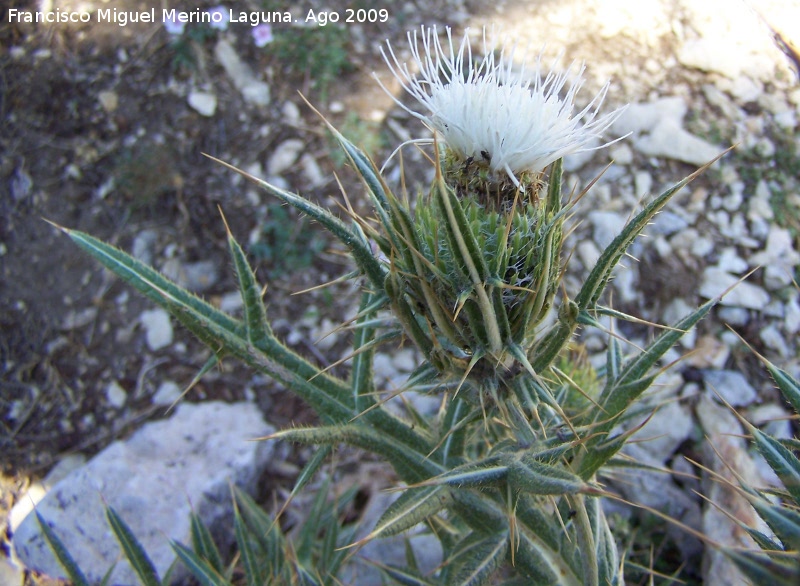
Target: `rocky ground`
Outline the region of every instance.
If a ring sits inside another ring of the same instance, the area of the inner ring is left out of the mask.
[[[333,207],[342,200],[333,171],[358,209],[369,210],[359,188],[299,91],[347,135],[382,161],[403,140],[424,135],[422,127],[393,103],[369,76],[377,70],[392,88],[378,51],[385,38],[403,48],[404,31],[424,23],[478,29],[489,22],[530,52],[586,61],[585,101],[611,77],[607,109],[632,104],[610,133],[626,140],[567,160],[567,184],[579,191],[614,161],[585,198],[567,247],[573,251],[566,279],[566,291],[576,291],[581,278],[637,206],[735,143],[736,148],[678,195],[637,244],[613,284],[613,306],[649,322],[672,323],[703,300],[716,296],[747,276],[669,358],[690,355],[663,376],[653,403],[661,404],[630,456],[676,472],[669,482],[659,475],[617,480],[620,491],[631,500],[664,510],[701,530],[724,526],[694,494],[700,470],[685,458],[716,467],[705,436],[742,461],[741,468],[758,479],[764,468],[734,435],[738,424],[710,393],[714,389],[749,419],[781,437],[797,430],[748,344],[786,370],[800,375],[798,276],[800,261],[800,142],[797,135],[800,88],[789,57],[774,37],[800,44],[800,10],[789,0],[740,1],[545,1],[484,4],[457,1],[389,9],[386,23],[314,26],[273,25],[271,42],[259,48],[248,24],[230,24],[226,31],[189,25],[179,36],[159,25],[0,25],[2,98],[0,230],[0,299],[2,510],[8,510],[57,463],[92,455],[162,414],[209,355],[162,314],[87,259],[42,218],[111,240],[231,312],[239,308],[218,206],[269,282],[269,309],[277,329],[295,349],[327,365],[347,351],[346,335],[322,336],[355,310],[356,296],[350,284],[297,296],[288,295],[342,275],[349,267],[330,240],[312,226],[201,155],[210,154]],[[273,426],[309,420],[310,414],[280,389],[233,363],[210,373],[187,394],[188,402],[253,400]],[[676,571],[682,555],[690,560],[680,577],[689,581],[724,575],[712,558],[701,570],[699,543],[652,526],[653,542],[663,545],[665,571]],[[376,359],[377,374],[387,386],[397,385],[416,362],[412,351],[387,348]],[[306,454],[286,449],[260,486],[264,496],[287,486]],[[403,154],[411,191],[430,180],[423,156],[409,148]],[[656,331],[647,325],[608,324],[639,347]],[[591,356],[601,356],[607,333],[587,330],[582,338]],[[633,550],[631,557],[647,567],[649,551]],[[397,182],[400,167],[392,162],[386,176]],[[310,6],[291,8],[303,20]]]

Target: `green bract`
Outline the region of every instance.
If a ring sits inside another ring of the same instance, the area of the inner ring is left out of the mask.
[[[436,179],[428,195],[420,198],[414,213],[388,193],[390,223],[378,241],[390,262],[385,289],[406,332],[418,345],[430,362],[445,378],[494,394],[517,373],[529,367],[527,356],[537,339],[537,328],[549,312],[560,282],[562,227],[568,208],[561,203],[561,161],[551,167],[548,186],[528,185],[527,191],[488,180],[480,164],[449,173],[438,166]]]

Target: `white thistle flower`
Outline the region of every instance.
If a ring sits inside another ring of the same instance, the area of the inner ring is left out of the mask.
[[[467,30],[457,50],[454,45],[450,28],[447,28],[447,45],[444,49],[434,28],[422,26],[421,48],[416,31],[408,33],[410,49],[418,73],[412,73],[406,63],[401,64],[388,41],[388,55],[382,50],[383,56],[392,73],[406,91],[418,100],[430,113],[422,114],[407,107],[392,96],[399,105],[442,135],[448,147],[463,159],[485,164],[494,172],[505,173],[516,186],[521,187],[516,175],[526,172],[537,173],[564,155],[603,148],[616,140],[596,146],[595,142],[621,114],[625,107],[601,116],[597,115],[609,88],[608,82],[583,110],[573,115],[575,97],[583,84],[584,64],[572,77],[575,61],[561,74],[551,70],[542,76],[542,54],[537,59],[533,75],[526,75],[524,64],[518,71],[513,66],[513,47],[509,53],[503,44],[497,58],[495,44],[487,41],[484,28],[484,58],[475,64]],[[563,98],[559,95],[570,82]]]

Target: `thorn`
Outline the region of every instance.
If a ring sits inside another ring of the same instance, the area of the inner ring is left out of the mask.
[[[71,230],[52,221],[46,218],[41,217],[41,219],[52,226],[68,235],[72,232]]]
[[[218,203],[217,207],[225,227],[228,237],[231,238],[233,237],[227,221],[225,216],[221,207]]]

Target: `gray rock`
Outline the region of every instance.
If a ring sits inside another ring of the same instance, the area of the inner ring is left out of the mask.
[[[635,173],[634,179],[635,191],[637,196],[644,197],[650,194],[653,183],[653,179],[649,172],[643,171]]]
[[[180,398],[182,391],[180,386],[173,381],[165,380],[159,384],[159,385],[151,400],[154,405],[170,406]]]
[[[217,97],[212,93],[193,91],[189,93],[187,100],[189,105],[189,106],[203,116],[210,117],[214,115],[217,105]]]
[[[718,312],[718,317],[723,323],[732,325],[733,326],[744,326],[750,321],[750,311],[747,309],[739,307],[721,307]]]
[[[728,120],[733,121],[738,121],[744,119],[745,113],[730,100],[729,97],[716,86],[712,84],[707,84],[702,87],[703,93],[710,104],[717,107]]]
[[[791,284],[795,268],[800,262],[800,253],[794,249],[793,239],[789,231],[776,225],[771,225],[768,235],[765,250],[752,256],[749,262],[752,267],[761,265],[765,266],[765,286],[772,290],[778,289]]]
[[[670,119],[664,119],[647,135],[642,137],[635,141],[636,148],[641,152],[649,156],[668,158],[699,166],[705,164],[721,153],[723,149],[693,135],[682,128],[678,122]]]
[[[681,319],[693,312],[696,308],[688,303],[682,298],[674,298],[665,309],[663,315],[663,323],[670,326],[677,323]],[[697,330],[693,327],[682,336],[679,342],[685,349],[691,349],[695,347],[697,336]]]
[[[780,356],[786,358],[792,354],[788,344],[781,334],[777,324],[770,324],[759,331],[759,336],[764,344],[768,347],[778,352]]]
[[[95,307],[88,307],[83,309],[70,311],[64,319],[61,325],[61,330],[68,331],[81,328],[95,321],[99,310]]]
[[[100,91],[97,96],[100,103],[103,109],[108,113],[113,113],[117,109],[119,101],[117,93],[113,91]]]
[[[800,304],[797,297],[795,296],[788,301],[785,305],[784,329],[786,333],[791,335],[796,334],[800,331]]]
[[[109,404],[110,405],[115,408],[121,408],[125,403],[127,399],[127,393],[124,388],[123,389],[116,380],[110,382],[106,388],[106,397]]]
[[[791,423],[792,415],[780,405],[772,403],[756,406],[750,410],[748,419],[755,425],[774,438],[783,440],[792,438],[792,427]]]
[[[169,315],[166,311],[160,308],[144,311],[140,316],[140,321],[145,329],[146,339],[147,344],[151,351],[155,351],[165,347],[171,344],[173,340],[173,330]]]
[[[373,370],[376,381],[381,382],[381,381],[385,382],[400,374],[393,363],[392,357],[390,355],[379,352],[375,354],[373,362]]]
[[[738,256],[736,249],[732,247],[726,247],[720,254],[716,267],[721,270],[730,273],[737,274],[742,273],[747,270],[748,264],[745,260]]]
[[[138,260],[152,267],[154,258],[154,252],[155,246],[158,240],[158,231],[151,229],[144,229],[134,238],[132,246],[132,255]]]
[[[590,240],[582,240],[577,246],[577,254],[582,263],[585,268],[590,270],[595,266],[601,255],[601,252],[595,243]]]
[[[607,247],[612,241],[622,230],[626,223],[626,217],[615,212],[605,211],[593,211],[589,213],[589,219],[592,223],[594,228],[593,235],[593,240],[601,250]]]
[[[690,435],[694,426],[694,421],[688,409],[674,401],[660,405],[647,422],[633,437],[638,446],[650,454],[652,458],[663,465],[674,454],[677,449]]]
[[[686,67],[722,74],[732,80],[738,79],[744,75],[756,72],[768,72],[767,77],[774,71],[774,62],[767,56],[753,52],[745,43],[736,43],[734,39],[729,39],[719,35],[714,34],[685,42],[678,52],[677,57],[679,62]],[[725,51],[719,48],[725,46]]]
[[[610,147],[610,158],[618,165],[630,165],[633,161],[633,151],[626,143],[619,143]]]
[[[762,309],[770,300],[769,294],[761,287],[745,281],[740,282],[739,278],[716,267],[707,267],[704,271],[699,293],[704,298],[711,299],[723,294],[726,290],[730,289],[720,302],[721,305],[747,308],[752,309]]]
[[[299,139],[288,139],[276,147],[267,164],[267,169],[270,176],[280,175],[284,172],[292,167],[298,159],[305,145],[303,141]]]
[[[620,135],[631,133],[635,135],[651,131],[664,120],[671,120],[680,125],[688,109],[683,97],[666,97],[647,103],[631,104],[612,126],[613,133]]]
[[[670,211],[661,211],[654,219],[652,223],[647,229],[647,233],[657,235],[669,236],[678,232],[682,231],[688,227],[688,221],[678,214]]]
[[[147,551],[161,577],[176,558],[168,539],[190,544],[189,514],[193,508],[214,532],[219,533],[232,514],[230,492],[231,483],[249,492],[255,491],[256,483],[274,448],[271,443],[247,441],[273,432],[252,405],[211,402],[203,404],[180,404],[171,419],[148,423],[126,440],[113,443],[84,466],[57,483],[39,504],[37,510],[66,545],[91,583],[98,583],[111,565],[118,561],[110,582],[117,586],[139,585],[137,577],[127,562],[119,561],[120,551],[105,518],[104,501],[120,514]],[[29,568],[53,577],[64,578],[64,572],[45,543],[35,517],[28,516],[13,536],[13,545],[20,560]]]
[[[234,85],[241,94],[245,101],[257,106],[267,106],[270,101],[270,90],[267,84],[258,80],[248,65],[242,61],[231,44],[226,39],[220,39],[215,46],[215,55]]]
[[[418,366],[420,362],[414,349],[410,348],[403,348],[394,352],[392,358],[392,364],[397,371],[403,373],[410,373]]]
[[[676,485],[669,474],[642,469],[622,468],[614,473],[615,488],[630,502],[652,507],[699,531],[701,512],[697,499]],[[696,555],[702,551],[702,545],[700,541],[677,527],[667,524],[666,529],[673,537],[686,557]],[[624,453],[636,462],[655,467],[661,467],[661,459],[654,459],[641,445],[627,442],[623,449]]]
[[[184,263],[176,258],[171,258],[165,262],[162,268],[162,273],[169,278],[176,282],[178,285],[196,293],[204,292],[214,286],[219,279],[219,273],[218,268],[215,262],[210,260],[206,260],[188,263]]]
[[[726,402],[735,407],[748,405],[754,402],[757,398],[757,392],[742,374],[738,371],[722,370],[709,370],[702,370],[702,372],[707,391],[712,397],[717,398],[721,396]]]

